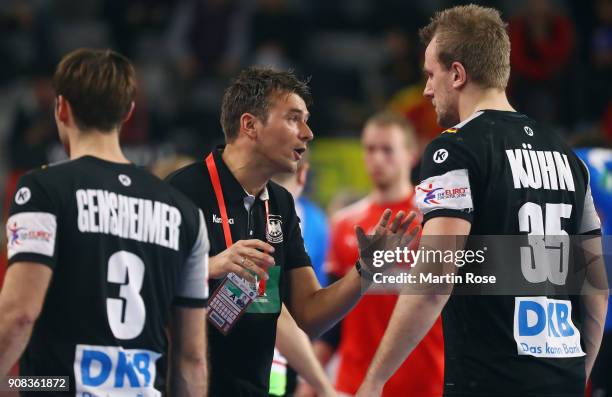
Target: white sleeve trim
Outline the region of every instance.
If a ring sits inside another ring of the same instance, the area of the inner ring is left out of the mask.
[[[12,215],[8,220],[6,228],[8,243],[7,250],[9,259],[15,255],[21,253],[25,253],[38,254],[50,257],[54,256],[56,236],[57,224],[55,215],[47,212],[23,212]]]
[[[601,223],[598,215],[595,208],[594,203],[591,192],[590,186],[587,186],[587,189],[584,201],[584,208],[581,222],[579,230],[579,234],[585,233],[602,228],[601,227]]]
[[[201,299],[207,299],[209,295],[208,280],[208,270],[209,248],[210,246],[208,238],[207,230],[202,211],[198,209],[199,217],[199,230],[198,235],[180,275],[179,283],[177,292],[177,296],[184,298]]]

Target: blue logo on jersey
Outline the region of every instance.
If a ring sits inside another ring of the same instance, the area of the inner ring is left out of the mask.
[[[142,391],[144,396],[156,396],[159,392],[153,388],[156,376],[156,361],[161,355],[153,351],[134,349],[125,349],[114,346],[100,346],[78,345],[76,350],[74,367],[77,390],[77,395],[98,395],[102,394],[115,395],[123,395],[120,390]]]
[[[559,358],[584,356],[580,342],[580,333],[571,320],[572,306],[571,301],[551,299],[544,297],[515,297],[514,324],[514,336],[517,346],[518,355],[531,355],[537,357]]]
[[[547,333],[549,337],[565,337],[574,335],[574,329],[572,325],[569,321],[570,309],[567,303],[557,303],[549,302],[546,309],[540,303],[533,301],[521,301],[518,310],[519,336],[534,336],[540,334],[547,328]],[[537,319],[535,323],[530,325],[528,322],[528,315],[534,315]]]
[[[114,387],[120,388],[124,387],[125,381],[128,380],[128,387],[150,386],[152,375],[149,368],[151,357],[149,353],[143,352],[134,354],[131,360],[125,352],[119,352],[118,359],[114,373]],[[83,385],[96,387],[102,385],[112,375],[113,363],[112,358],[102,352],[93,350],[84,350],[81,365],[81,369]],[[138,374],[142,375],[144,381],[141,385]],[[95,371],[91,370],[95,367]]]

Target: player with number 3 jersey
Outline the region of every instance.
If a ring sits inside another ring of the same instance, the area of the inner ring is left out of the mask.
[[[70,160],[30,172],[19,181],[7,224],[9,266],[0,298],[0,378],[26,348],[20,360],[20,374],[24,376],[69,376],[70,395],[82,397],[105,396],[161,396],[166,389],[172,396],[206,395],[205,315],[208,292],[207,282],[208,240],[202,213],[182,194],[126,159],[119,148],[118,130],[134,109],[134,71],[128,60],[117,53],[84,49],[70,53],[59,63],[54,80],[57,92],[55,115],[61,140],[68,149]],[[173,341],[170,362],[166,331],[168,327]],[[168,365],[171,373],[170,385],[165,379]]]

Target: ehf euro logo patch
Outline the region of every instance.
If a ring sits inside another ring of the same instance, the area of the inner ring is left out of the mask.
[[[280,215],[269,215],[266,233],[266,238],[269,243],[279,243],[283,242],[282,219]]]

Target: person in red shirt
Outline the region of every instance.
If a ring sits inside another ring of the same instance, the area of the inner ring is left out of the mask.
[[[417,145],[412,126],[399,114],[384,112],[373,116],[366,122],[362,135],[362,143],[366,167],[373,184],[373,191],[365,198],[339,211],[332,220],[330,249],[326,266],[331,277],[340,278],[353,266],[358,257],[357,242],[354,231],[355,226],[359,225],[368,233],[374,227],[386,207],[395,212],[417,210],[413,200],[414,190],[409,177],[411,168],[415,163]],[[397,300],[397,295],[366,295],[345,318],[341,325],[338,352],[340,358],[336,386],[339,392],[349,395],[355,394],[361,384],[386,328]],[[441,320],[439,319],[429,333],[385,386],[383,397],[417,396],[422,397],[438,397],[442,395],[444,358]]]

